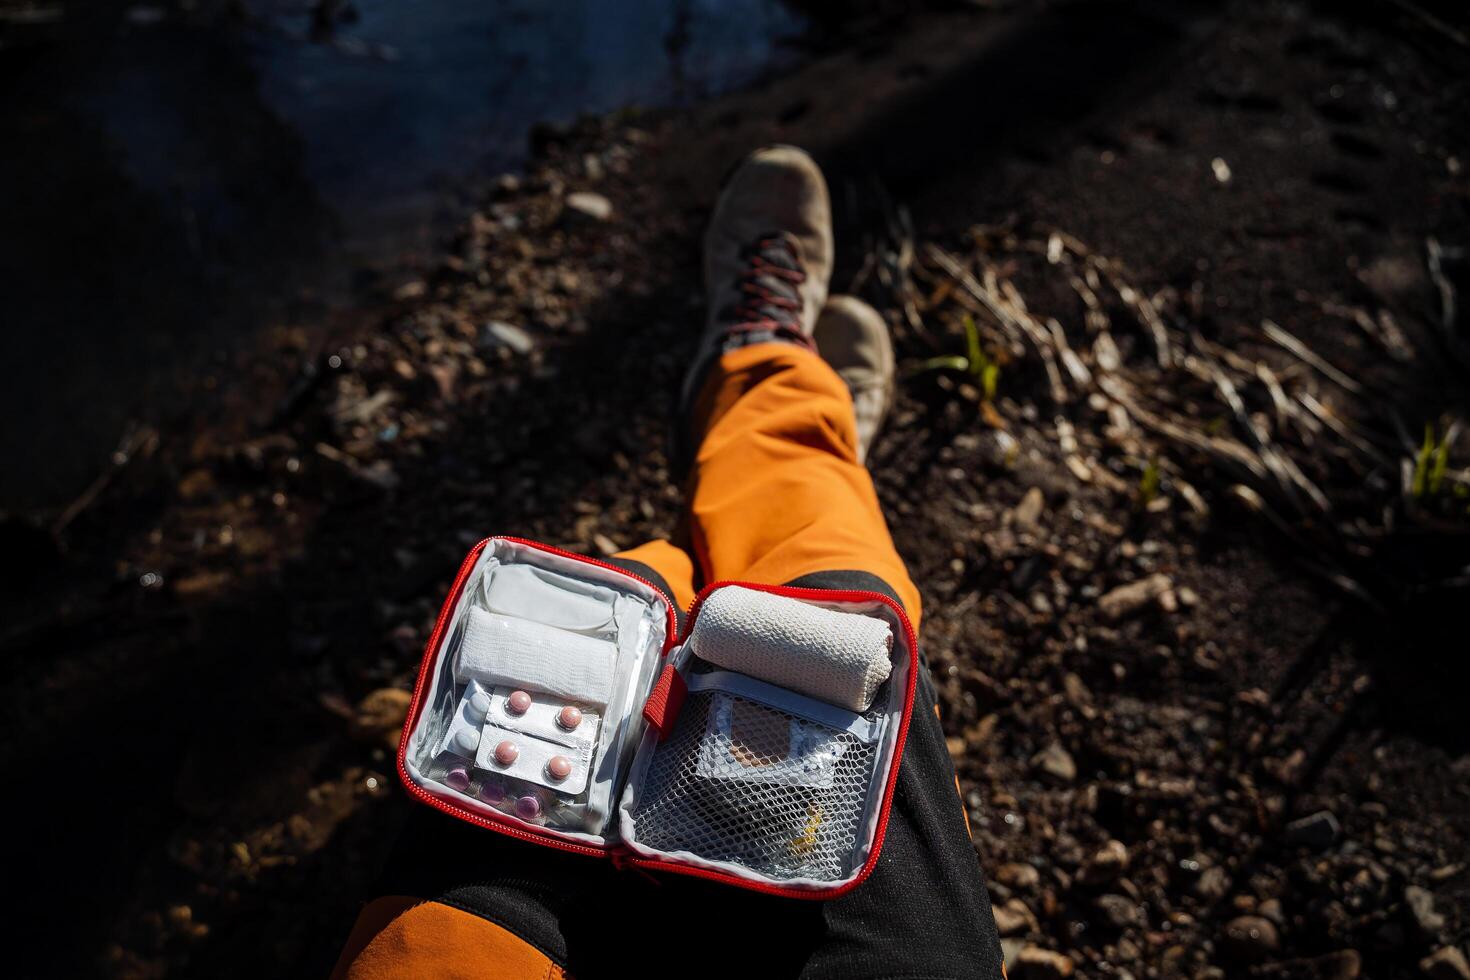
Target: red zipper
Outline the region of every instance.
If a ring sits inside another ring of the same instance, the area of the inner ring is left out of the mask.
[[[881,593],[863,590],[832,590],[785,586],[774,586],[727,580],[722,580],[705,587],[691,604],[685,627],[684,640],[691,634],[697,614],[706,597],[716,589],[727,586],[735,586],[792,598],[845,602],[877,601],[893,610],[901,623],[909,653],[909,667],[904,706],[879,816],[867,861],[855,879],[843,885],[825,889],[795,888],[753,881],[726,872],[670,862],[661,859],[637,857],[618,861],[637,868],[650,868],[712,880],[767,894],[815,900],[830,900],[845,894],[861,885],[873,872],[880,854],[892,808],[898,772],[915,698],[918,666],[917,643],[912,624],[901,604]]]
[[[492,818],[456,805],[440,798],[416,784],[406,769],[406,754],[410,733],[416,725],[422,708],[431,668],[444,633],[469,575],[485,547],[493,540],[500,540],[596,566],[630,578],[653,590],[665,603],[667,613],[666,638],[662,652],[664,656],[677,642],[677,622],[674,603],[661,589],[643,577],[614,565],[522,538],[498,536],[481,540],[467,555],[458,572],[428,641],[400,740],[397,763],[400,781],[414,798],[441,811],[482,827],[517,838],[572,852],[607,857],[613,848],[578,844],[564,840],[550,832],[537,832],[510,825],[506,820]]]

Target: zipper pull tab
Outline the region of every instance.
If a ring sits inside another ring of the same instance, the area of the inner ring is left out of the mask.
[[[672,664],[668,664],[663,669],[658,681],[646,700],[642,713],[644,718],[658,734],[658,741],[663,742],[670,733],[687,694],[687,684]]]

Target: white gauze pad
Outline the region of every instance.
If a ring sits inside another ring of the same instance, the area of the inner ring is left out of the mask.
[[[602,707],[607,704],[613,683],[617,651],[615,644],[522,619],[503,616],[471,607],[454,671],[457,681],[475,680],[489,687],[504,686],[536,691]]]
[[[711,663],[855,711],[866,711],[891,668],[892,629],[880,618],[822,608],[795,599],[729,585],[710,594],[701,604],[690,641],[696,655]]]

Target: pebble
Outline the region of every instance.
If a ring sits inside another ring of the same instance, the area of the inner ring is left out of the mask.
[[[612,203],[604,196],[593,192],[579,191],[567,195],[565,199],[566,214],[569,219],[593,222],[605,222],[611,218],[613,211]]]
[[[1037,529],[1039,520],[1044,508],[1044,495],[1040,488],[1032,486],[1012,512],[1012,522],[1018,529],[1033,532]]]
[[[520,327],[498,321],[490,321],[485,324],[482,335],[482,347],[503,346],[520,355],[527,355],[535,348],[535,343],[530,334]]]
[[[1421,971],[1432,980],[1470,980],[1470,963],[1459,949],[1453,946],[1446,946],[1423,958],[1419,964]]]
[[[1035,755],[1031,761],[1033,766],[1059,781],[1069,783],[1075,781],[1077,774],[1076,765],[1071,755],[1058,743],[1052,743]]]
[[[1002,905],[993,907],[993,914],[998,934],[1003,937],[1039,931],[1039,923],[1027,905],[1018,899],[1013,898]]]
[[[1423,935],[1431,938],[1436,936],[1445,928],[1446,918],[1435,910],[1435,896],[1425,888],[1411,885],[1405,888],[1404,899],[1417,926]]]
[[[423,297],[427,292],[427,285],[422,279],[415,279],[404,283],[395,288],[392,294],[395,301],[404,302]]]
[[[1015,973],[1017,980],[1063,980],[1072,976],[1074,972],[1074,965],[1070,958],[1062,954],[1035,946],[1028,946],[1023,948],[1017,956]]]
[[[1267,919],[1253,915],[1242,915],[1232,920],[1225,926],[1222,943],[1226,951],[1236,959],[1249,963],[1258,962],[1267,958],[1280,948],[1280,938],[1276,926]]]
[[[1095,905],[1109,925],[1118,930],[1143,927],[1147,924],[1145,915],[1137,904],[1123,895],[1113,894],[1104,894],[1096,900]]]
[[[1285,838],[1290,843],[1320,850],[1329,846],[1337,840],[1341,830],[1340,824],[1332,812],[1323,810],[1290,822],[1285,826]]]
[[[1019,862],[1009,862],[998,867],[994,873],[995,880],[1002,885],[1018,890],[1028,891],[1033,890],[1039,885],[1040,879],[1039,871],[1032,865]]]
[[[1360,954],[1355,950],[1348,949],[1314,958],[1305,964],[1310,970],[1308,976],[1320,980],[1358,980],[1362,971],[1362,962]]]
[[[362,742],[375,742],[396,750],[399,740],[399,735],[412,699],[410,692],[396,688],[383,688],[366,695],[354,708],[348,727],[350,736]]]
[[[1168,576],[1161,573],[1155,573],[1135,582],[1117,587],[1099,597],[1098,606],[1103,615],[1111,620],[1119,620],[1137,612],[1172,589],[1172,581]]]
[[[1096,886],[1112,881],[1125,871],[1129,864],[1129,854],[1125,845],[1116,840],[1110,840],[1093,853],[1078,875],[1079,881],[1088,886]]]

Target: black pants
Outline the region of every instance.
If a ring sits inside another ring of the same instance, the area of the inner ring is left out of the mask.
[[[936,695],[926,667],[920,671],[916,699],[883,850],[872,875],[854,891],[830,902],[780,898],[680,875],[654,875],[614,868],[611,862],[524,843],[464,823],[426,807],[419,807],[394,852],[379,893],[411,895],[440,902],[488,919],[513,932],[579,978],[674,975],[840,978],[868,977],[1001,978],[1001,955],[989,899],[956,792],[954,772],[935,708]],[[840,572],[805,576],[793,584],[816,588],[866,588],[892,595],[892,590],[868,574]],[[632,569],[662,585],[651,568]]]

